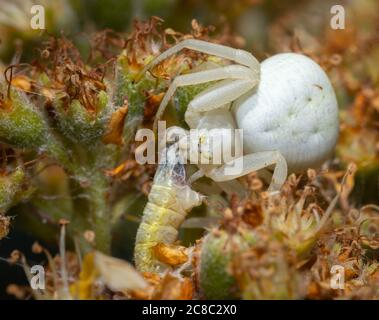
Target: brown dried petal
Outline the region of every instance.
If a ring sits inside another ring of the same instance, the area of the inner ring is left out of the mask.
[[[192,299],[193,293],[193,287],[192,282],[189,278],[185,278],[181,279],[174,276],[168,273],[165,276],[160,283],[155,289],[152,296],[152,299],[167,300],[187,300]]]
[[[103,137],[103,143],[108,144],[122,145],[123,144],[123,140],[122,136],[124,125],[125,120],[128,110],[128,106],[127,101],[124,106],[120,108],[112,114],[110,122],[107,131]]]
[[[10,217],[8,217],[0,215],[0,240],[8,235],[10,223]]]

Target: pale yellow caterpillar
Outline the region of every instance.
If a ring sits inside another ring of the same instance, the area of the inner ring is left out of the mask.
[[[158,244],[172,244],[177,240],[178,234],[178,229],[184,220],[187,214],[192,208],[201,204],[203,196],[191,189],[185,180],[185,169],[178,152],[176,144],[163,151],[162,160],[155,175],[153,185],[148,197],[148,202],[144,209],[142,221],[137,232],[134,257],[136,266],[139,271],[146,272],[161,272],[167,269],[168,266],[159,261],[154,255],[153,248]]]

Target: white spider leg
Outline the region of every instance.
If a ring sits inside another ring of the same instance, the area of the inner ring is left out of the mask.
[[[185,48],[216,56],[237,62],[237,63],[248,67],[255,72],[258,77],[260,72],[260,65],[258,61],[251,53],[244,50],[237,49],[222,45],[212,43],[200,40],[192,39],[188,39],[181,42],[170,48],[158,56],[145,66],[145,67],[137,78],[138,79],[148,70],[152,68],[170,56],[180,51]]]
[[[238,195],[240,199],[242,199],[246,197],[247,193],[244,187],[236,180],[229,180],[231,181],[226,181],[218,182],[217,185],[225,192],[230,196],[233,194],[237,194]],[[188,181],[189,185],[191,185],[199,179],[203,177],[206,174],[201,170],[199,170],[192,174]]]
[[[260,79],[248,68],[240,65],[231,65],[227,66],[213,69],[197,72],[176,77],[170,85],[162,100],[155,117],[153,128],[155,129],[159,120],[164,112],[170,100],[178,87],[200,84],[208,82],[228,79],[235,80],[240,80],[245,79],[245,81],[249,83],[249,88],[254,88]],[[242,94],[238,94],[236,96],[238,97]],[[226,104],[227,102],[223,103]]]
[[[198,121],[202,118],[202,113],[220,108],[232,102],[255,87],[255,83],[252,83],[251,80],[243,80],[238,79],[233,81],[228,80],[224,80],[217,84],[209,90],[207,89],[196,96],[188,105],[185,115],[185,120],[188,125],[192,128],[197,127]]]
[[[228,162],[224,165],[216,168],[209,173],[208,176],[215,181],[228,181],[243,176],[271,165],[275,165],[275,167],[270,185],[268,189],[270,191],[279,190],[285,181],[287,176],[287,164],[285,159],[279,151],[264,151],[262,152],[258,152],[243,156]]]

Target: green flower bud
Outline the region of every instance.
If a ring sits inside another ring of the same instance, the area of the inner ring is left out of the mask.
[[[8,175],[0,177],[0,212],[4,212],[21,199],[25,194],[25,190],[22,190],[22,185],[24,182],[25,177],[25,173],[23,169],[17,168],[14,172]]]
[[[342,165],[346,166],[352,162],[356,164],[358,169],[355,175],[354,184],[354,188],[351,193],[350,198],[353,202],[365,204],[372,203],[379,204],[379,186],[378,182],[379,176],[379,158],[376,146],[378,139],[378,135],[376,130],[366,128],[362,128],[358,125],[357,127],[349,126],[342,130],[340,139],[336,149],[336,153],[341,162]],[[348,123],[349,118],[344,122]]]
[[[239,234],[229,234],[225,231],[221,230],[217,230],[216,232],[211,232],[206,236],[204,238],[201,244],[201,248],[200,259],[198,267],[199,277],[199,286],[206,299],[234,299],[240,296],[236,280],[231,273],[230,268],[233,258],[248,248],[249,244],[254,242],[253,237],[248,232],[246,239]]]
[[[202,293],[206,299],[234,299],[238,298],[247,299],[282,299],[299,298],[299,282],[294,270],[287,261],[287,248],[274,238],[270,236],[267,228],[255,229],[240,227],[238,232],[232,233],[222,230],[217,230],[208,234],[203,240],[200,246],[199,260],[197,265],[198,285]]]
[[[135,83],[133,73],[130,72],[130,67],[128,64],[126,55],[121,55],[118,60],[114,91],[115,92],[114,99],[115,106],[121,106],[125,105],[125,99],[128,103],[128,112],[124,126],[124,138],[126,145],[134,138],[136,130],[143,121],[146,98],[144,93],[146,92],[155,86],[155,82],[144,77]]]
[[[209,82],[207,83],[197,85],[181,87],[177,88],[176,93],[174,97],[174,107],[175,105],[177,119],[182,126],[187,126],[186,122],[185,124],[184,116],[187,109],[188,105],[195,97],[197,95],[203,91],[207,88],[213,83]]]
[[[258,244],[256,249],[251,252],[249,257],[245,261],[241,261],[241,269],[238,275],[239,282],[242,298],[248,300],[278,300],[299,299],[303,294],[304,279],[300,279],[300,275],[294,267],[289,264],[287,254],[286,248],[279,243],[271,239],[267,242]]]
[[[42,114],[29,100],[23,92],[11,88],[10,98],[4,98],[0,103],[0,140],[17,148],[37,148],[45,142],[47,135],[48,127]]]
[[[84,144],[88,144],[93,143],[101,139],[106,129],[108,121],[112,112],[114,111],[112,105],[108,104],[107,93],[101,90],[97,97],[97,103],[95,112],[93,114],[84,107],[78,100],[74,100],[69,104],[68,108],[65,107],[62,99],[58,99],[54,101],[54,105],[58,119],[58,126],[62,134],[74,142]]]

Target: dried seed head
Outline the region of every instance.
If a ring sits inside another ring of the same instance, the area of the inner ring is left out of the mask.
[[[191,279],[187,278],[179,278],[175,276],[170,273],[166,273],[164,276],[156,286],[153,291],[151,299],[170,300],[185,300],[192,299],[193,295],[194,288]]]
[[[230,208],[226,208],[224,211],[224,219],[227,220],[232,220],[234,215],[233,214],[232,210]]]
[[[216,229],[212,229],[211,232],[213,236],[217,237],[221,236],[221,231],[220,230],[215,228]]]
[[[9,263],[13,263],[12,264],[19,262],[22,257],[22,255],[20,251],[18,250],[13,250],[10,255],[9,260],[8,258]]]
[[[86,230],[83,235],[85,239],[88,243],[94,243],[95,239],[96,236],[94,231],[90,230]]]
[[[70,223],[70,221],[66,219],[64,219],[63,218],[59,220],[59,224],[62,226],[64,226]]]
[[[50,55],[50,51],[47,49],[45,49],[41,51],[41,57],[44,59],[48,59]]]
[[[246,203],[244,207],[244,211],[242,216],[242,220],[247,224],[254,228],[261,224],[262,223],[264,218],[263,216],[263,212],[262,207],[260,204],[256,204],[250,201]]]
[[[11,218],[6,216],[0,215],[0,240],[4,238],[8,235],[9,231],[10,221]]]
[[[23,287],[19,285],[13,284],[11,284],[7,286],[6,291],[7,294],[15,296],[16,298],[20,300],[25,299],[26,296],[28,295],[29,291],[27,287]]]
[[[313,179],[314,181],[317,175],[316,171],[313,169],[308,169],[307,172],[307,176],[308,178],[312,183]]]
[[[39,254],[43,252],[43,248],[38,242],[34,242],[32,246],[32,252],[36,254]]]

